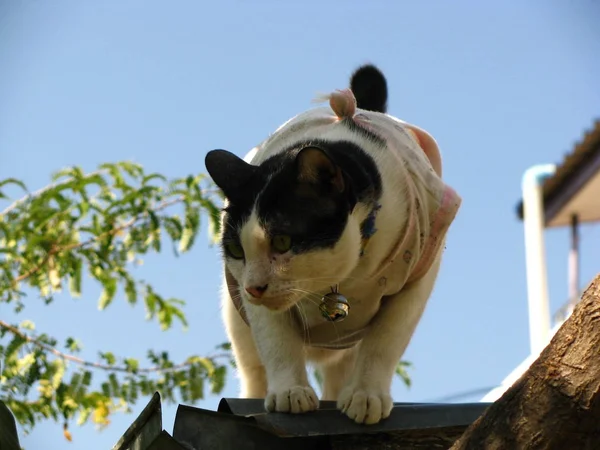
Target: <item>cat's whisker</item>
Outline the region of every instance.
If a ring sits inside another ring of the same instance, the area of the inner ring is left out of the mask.
[[[333,284],[340,284],[344,282],[349,280],[352,281],[363,281],[367,279],[366,277],[346,277],[342,280],[338,280],[334,277],[328,276],[330,277],[320,277],[300,278],[296,278],[293,280],[289,280],[295,282],[316,281],[331,280],[332,285]]]
[[[290,321],[294,322],[294,315],[292,309],[294,308],[290,308],[285,311],[286,313],[290,317]]]
[[[322,297],[322,295],[313,292],[295,288],[290,288],[289,291],[294,291],[302,293],[306,295],[304,298],[303,296],[303,298],[312,303],[318,308],[320,308],[320,301]],[[341,337],[336,325],[334,321],[330,322],[333,327],[338,339]],[[309,296],[316,296],[319,300],[319,302],[318,302]]]
[[[303,289],[297,288],[290,288],[287,290],[300,293],[317,297],[318,299],[322,298],[322,295],[318,293],[309,291]]]
[[[298,302],[297,307],[302,327],[308,341],[310,342],[310,334],[308,320],[302,304]]]

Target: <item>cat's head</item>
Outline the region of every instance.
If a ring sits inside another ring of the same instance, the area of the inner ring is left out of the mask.
[[[250,164],[227,150],[213,150],[206,155],[206,167],[214,182],[223,192],[227,200],[224,212],[221,243],[227,269],[237,282],[240,292],[250,303],[263,305],[272,310],[286,310],[302,298],[311,297],[312,293],[322,291],[346,278],[359,262],[362,241],[361,230],[365,202],[375,202],[381,193],[381,180],[375,163],[361,147],[351,140],[316,138],[292,143],[286,148],[280,149],[258,165]],[[363,83],[352,87],[365,93],[366,87]],[[317,296],[312,296],[316,303],[321,299]]]

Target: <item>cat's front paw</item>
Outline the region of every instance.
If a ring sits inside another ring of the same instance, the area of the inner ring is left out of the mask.
[[[375,424],[386,418],[390,415],[393,406],[393,402],[392,398],[388,392],[382,392],[378,390],[374,390],[350,387],[343,389],[338,399],[337,406],[342,412],[357,423],[371,424]]]
[[[308,386],[302,386],[298,385],[285,389],[268,392],[265,401],[265,407],[268,412],[281,412],[302,413],[318,409],[319,402],[316,394],[312,387]]]

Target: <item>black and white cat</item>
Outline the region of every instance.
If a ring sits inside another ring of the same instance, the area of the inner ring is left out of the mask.
[[[390,389],[395,369],[412,336],[435,284],[447,231],[460,206],[461,198],[441,180],[441,159],[436,142],[427,132],[387,114],[387,81],[381,72],[371,64],[359,68],[351,77],[350,88],[328,95],[329,106],[311,109],[289,120],[243,159],[225,150],[213,150],[206,155],[206,168],[227,199],[222,218],[222,246],[224,253],[223,315],[241,379],[241,397],[264,398],[267,411],[301,413],[318,408],[318,398],[308,381],[306,363],[315,363],[323,378],[323,400],[337,400],[337,405],[347,416],[359,423],[373,424],[389,416],[393,404]],[[349,313],[342,322],[326,319],[320,309],[322,296],[336,289],[348,299]]]

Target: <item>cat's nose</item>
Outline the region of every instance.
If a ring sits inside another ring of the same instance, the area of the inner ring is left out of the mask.
[[[248,294],[255,298],[261,298],[268,287],[268,284],[262,286],[258,286],[246,287],[245,289]]]

